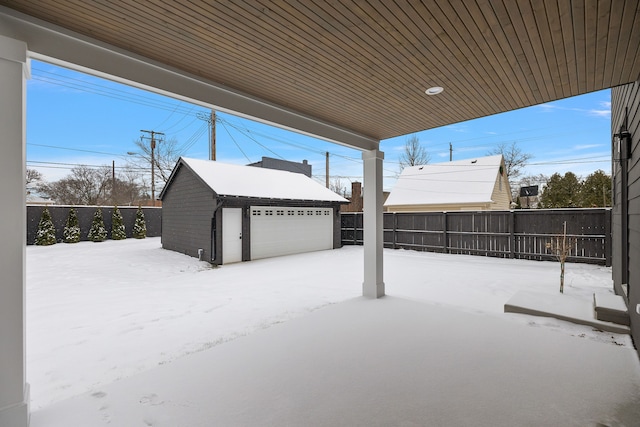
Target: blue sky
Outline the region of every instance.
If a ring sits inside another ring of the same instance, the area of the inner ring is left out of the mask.
[[[210,113],[204,108],[41,62],[32,61],[32,76],[27,85],[27,166],[39,170],[47,181],[54,181],[68,175],[73,165],[110,166],[114,160],[117,168],[127,164],[127,152],[137,150],[134,141],[140,138],[142,129],[164,132],[167,139],[175,138],[184,149],[183,156],[206,159],[209,154],[207,124],[197,116]],[[431,155],[431,163],[449,161],[449,143],[453,144],[453,159],[457,160],[482,156],[501,143],[517,142],[520,148],[533,156],[524,173],[549,175],[571,171],[583,177],[600,168],[610,175],[610,90],[606,90],[417,133],[418,139]],[[330,152],[330,176],[349,186],[349,182],[362,179],[361,152],[224,113],[218,113],[219,120],[216,135],[218,161],[241,164],[258,161],[265,156],[297,161],[308,160],[313,166],[314,179],[325,183],[325,152]],[[385,153],[385,190],[391,189],[399,170],[398,159],[408,135],[381,141],[381,148]]]

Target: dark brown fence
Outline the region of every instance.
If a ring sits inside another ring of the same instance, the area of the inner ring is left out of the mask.
[[[553,237],[562,234],[563,224],[567,223],[567,235],[573,246],[568,262],[583,262],[611,266],[611,209],[554,209],[541,210],[433,212],[415,213],[384,213],[384,245],[388,248],[500,257],[535,260],[556,260],[547,247]],[[363,241],[363,230],[362,213],[341,213],[342,245],[361,245]]]
[[[87,241],[89,232],[97,206],[65,206],[49,205],[48,208],[52,218],[56,232],[56,239],[59,243],[63,241],[63,232],[67,217],[70,208],[75,208],[77,213],[81,234],[81,241]],[[28,246],[34,244],[39,222],[45,206],[39,205],[27,205],[27,219],[26,242]],[[145,217],[145,223],[148,237],[154,237],[161,236],[161,227],[162,209],[159,207],[142,207]],[[138,207],[119,206],[125,227],[125,231],[128,238],[132,238],[132,229],[135,222],[135,217]],[[101,207],[104,223],[108,233],[108,238],[111,238],[111,228],[113,207]]]

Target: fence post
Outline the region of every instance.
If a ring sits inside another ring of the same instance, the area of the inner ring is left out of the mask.
[[[449,253],[448,248],[448,243],[447,226],[448,228],[447,219],[447,212],[445,211],[446,212],[442,212],[443,236],[443,253]]]
[[[510,234],[509,243],[510,251],[509,256],[511,259],[515,258],[515,211],[511,210],[510,212],[509,219],[509,230]]]
[[[605,258],[605,267],[611,267],[612,263],[612,235],[611,237],[612,229],[612,209],[605,209],[605,234],[604,232],[605,238],[604,246]]]
[[[392,248],[397,250],[397,217],[395,212],[392,213],[393,223],[392,243]]]
[[[358,226],[357,228],[358,221],[358,217],[362,214],[358,213],[354,213],[354,222],[353,220],[354,227],[353,240],[354,240],[353,244],[356,245],[358,244],[357,239],[357,234]]]

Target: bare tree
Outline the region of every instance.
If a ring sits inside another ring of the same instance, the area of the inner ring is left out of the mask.
[[[134,169],[126,169],[114,177],[110,166],[103,166],[96,169],[85,166],[73,167],[69,175],[56,182],[43,184],[38,187],[39,191],[61,204],[82,205],[129,205],[134,203],[144,196],[143,190]]]
[[[330,180],[329,189],[335,193],[336,193],[346,198],[348,194],[347,187],[338,176]]]
[[[401,170],[408,166],[424,165],[429,163],[431,157],[424,147],[421,145],[417,135],[412,135],[406,139],[404,150],[399,157],[400,168]]]
[[[504,159],[507,177],[512,186],[516,183],[516,179],[520,176],[524,167],[533,156],[528,153],[524,153],[515,140],[510,144],[503,142],[499,144],[492,150],[487,153],[490,155],[502,154]]]
[[[26,194],[30,194],[34,190],[36,190],[43,183],[43,179],[42,174],[38,171],[34,169],[26,168]]]
[[[546,248],[557,258],[560,263],[561,270],[560,279],[560,293],[563,293],[564,287],[565,263],[576,243],[576,238],[567,236],[567,224],[565,220],[563,224],[563,229],[562,234],[551,237],[551,242],[546,244]]]
[[[39,191],[59,203],[64,204],[93,205],[97,204],[105,199],[107,184],[111,174],[109,167],[104,167],[100,169],[93,169],[82,165],[73,168],[70,175],[56,182],[43,184],[39,187]]]
[[[175,165],[182,154],[182,150],[176,138],[171,138],[167,140],[157,139],[153,155],[155,173],[156,188],[160,189],[166,184]],[[138,150],[129,154],[133,155],[131,162],[135,167],[151,171],[152,150],[148,141],[144,140],[135,140],[134,143],[137,146]]]
[[[42,174],[38,171],[34,169],[27,168],[26,171],[26,184],[29,188],[32,184],[36,185],[42,181]]]
[[[113,179],[109,182],[108,191],[111,200],[111,204],[118,206],[133,205],[137,204],[141,199],[145,199],[150,196],[144,192],[144,183],[141,178],[142,174],[140,171],[130,166],[126,166],[115,175],[115,179]]]

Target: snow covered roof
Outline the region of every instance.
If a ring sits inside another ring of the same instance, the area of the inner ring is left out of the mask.
[[[349,202],[347,200],[308,177],[302,174],[285,171],[229,164],[213,161],[181,157],[178,164],[183,163],[197,175],[217,194],[223,196],[235,196],[274,199],[324,201],[339,202]],[[173,173],[177,170],[177,166]]]
[[[435,164],[407,167],[403,170],[385,203],[384,206],[413,205],[421,205],[473,203],[489,203],[502,162],[502,155],[490,156]]]

